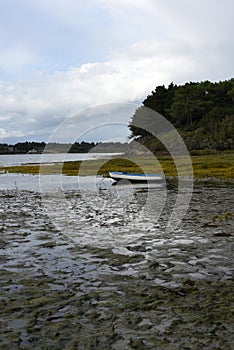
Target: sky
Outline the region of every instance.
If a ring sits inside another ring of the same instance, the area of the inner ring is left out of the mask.
[[[58,137],[58,141],[68,142],[79,134],[89,141],[125,140],[128,134],[127,125],[135,109],[158,85],[171,83],[182,84],[188,81],[200,81],[205,80],[218,81],[233,78],[234,56],[234,35],[233,24],[234,2],[230,0],[125,0],[0,0],[0,142],[13,143],[21,141],[47,141]],[[86,120],[86,110],[91,108],[97,131],[89,133],[91,123]],[[62,134],[61,129],[75,115],[76,124],[72,131]],[[107,113],[95,115],[95,110],[107,105]],[[101,128],[96,126],[110,123],[108,127]]]

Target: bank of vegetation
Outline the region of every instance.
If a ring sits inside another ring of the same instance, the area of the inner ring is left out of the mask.
[[[44,152],[47,153],[86,153],[90,152],[103,153],[120,153],[125,151],[128,144],[127,143],[113,142],[88,142],[84,141],[72,143],[55,143],[35,142],[31,142],[25,141],[27,142],[21,142],[11,145],[4,143],[0,143],[0,154],[39,154]]]
[[[126,159],[121,156],[116,157],[112,159],[102,159],[98,160],[65,162],[64,164],[44,165],[30,165],[12,166],[5,168],[0,166],[0,171],[5,171],[13,173],[35,174],[60,174],[77,176],[78,175],[97,175],[108,176],[108,171],[122,171],[155,173],[163,171],[166,177],[177,176],[177,171],[173,159],[167,155],[157,156],[158,163],[155,158],[142,156],[134,156],[129,159]],[[214,155],[191,156],[193,167],[194,176],[197,178],[209,178],[213,177],[225,179],[230,179],[234,177],[234,153],[222,153]],[[161,168],[157,166],[159,161]]]
[[[145,106],[157,112],[163,116],[178,130],[187,146],[190,151],[206,150],[208,152],[214,150],[219,151],[234,150],[234,77],[233,79],[217,82],[204,81],[202,82],[190,82],[179,86],[172,83],[167,87],[163,85],[156,88],[143,102],[142,106],[136,110],[129,124],[132,139],[143,145],[154,153],[161,151],[165,151],[165,147],[151,134],[157,134],[160,130],[161,125],[158,125],[157,118],[153,118],[153,114],[146,111]]]

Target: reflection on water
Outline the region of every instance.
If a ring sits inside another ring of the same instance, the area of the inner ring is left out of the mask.
[[[16,154],[4,155],[0,155],[0,166],[9,166],[27,164],[38,164],[42,162],[48,164],[50,164],[67,161],[79,161],[97,159],[109,157],[114,155],[121,154],[119,153],[60,153],[46,154]]]

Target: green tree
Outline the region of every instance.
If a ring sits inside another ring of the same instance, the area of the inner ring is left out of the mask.
[[[155,133],[160,130],[157,119],[153,118],[152,113],[143,111],[143,107],[148,107],[164,116],[182,133],[186,143],[190,149],[200,149],[204,148],[219,149],[233,149],[233,138],[234,128],[233,124],[234,108],[234,77],[232,79],[214,83],[209,81],[197,82],[190,82],[180,86],[174,85],[172,82],[167,88],[163,85],[156,88],[143,102],[143,106],[138,108],[130,121],[129,126],[131,133],[131,138],[137,138],[142,143],[150,144],[152,149],[157,149],[152,145],[158,142],[150,140],[151,134],[148,130],[152,130]]]

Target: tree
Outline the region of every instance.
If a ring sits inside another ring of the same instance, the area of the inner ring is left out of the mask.
[[[137,138],[141,143],[154,144],[149,139],[151,134],[150,129],[155,133],[160,130],[160,125],[156,125],[152,113],[143,112],[143,107],[148,107],[166,117],[175,127],[179,129],[190,148],[195,147],[198,149],[207,148],[222,149],[233,148],[232,136],[234,132],[233,120],[234,112],[234,77],[232,79],[214,83],[209,81],[197,82],[190,82],[180,86],[174,85],[172,82],[167,88],[163,85],[157,86],[155,90],[151,92],[143,102],[143,106],[136,110],[129,124],[131,132],[131,138]]]

